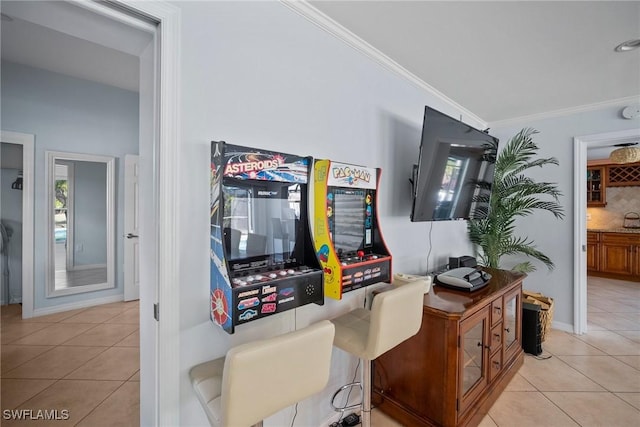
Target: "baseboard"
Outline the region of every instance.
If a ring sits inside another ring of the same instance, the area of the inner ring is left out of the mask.
[[[76,265],[71,268],[66,270],[76,271],[87,270],[103,268],[107,268],[107,264],[87,264],[85,265]]]
[[[570,333],[574,333],[574,326],[571,324],[563,323],[565,322],[552,321],[552,329],[557,329],[566,332]]]
[[[33,313],[33,317],[37,317],[56,313],[85,308],[116,302],[124,301],[124,294],[119,294],[117,295],[93,299],[80,301],[72,303],[58,305],[50,307],[38,308],[34,308]]]

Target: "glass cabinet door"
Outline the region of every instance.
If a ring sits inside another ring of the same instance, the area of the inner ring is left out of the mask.
[[[489,351],[489,331],[489,310],[488,308],[477,313],[460,323],[460,353],[459,357],[460,363],[459,367],[460,371],[459,398],[459,413],[463,412],[469,404],[473,402],[475,398],[486,386],[488,382],[488,371],[487,371]]]
[[[522,310],[520,289],[517,289],[504,295],[504,331],[503,335],[504,339],[504,347],[505,351],[504,358],[505,363],[509,360],[515,351],[520,347],[521,337],[521,316]]]

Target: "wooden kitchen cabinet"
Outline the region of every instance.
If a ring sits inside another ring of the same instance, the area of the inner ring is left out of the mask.
[[[587,232],[587,250],[586,254],[587,272],[596,272],[600,270],[600,233],[596,232]]]
[[[587,207],[604,207],[606,204],[606,184],[605,180],[606,176],[606,166],[587,166]]]
[[[422,326],[418,334],[373,361],[372,378],[373,383],[372,400],[375,406],[404,425],[413,426],[462,426],[478,424],[523,363],[523,351],[521,346],[522,284],[525,275],[507,271],[486,269],[493,277],[486,287],[473,292],[452,290],[435,285],[424,297]]]
[[[601,235],[601,259],[600,272],[616,276],[620,278],[631,278],[640,281],[640,234],[628,233],[608,233],[604,232],[599,234]]]
[[[612,165],[607,165],[607,186],[613,187],[616,186],[640,186],[640,163],[630,163],[632,164]]]

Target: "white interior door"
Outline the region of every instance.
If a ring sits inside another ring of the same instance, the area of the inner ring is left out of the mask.
[[[125,237],[124,240],[124,301],[139,300],[140,279],[139,260],[139,187],[138,183],[139,179],[139,157],[136,155],[126,155],[125,157],[124,224]]]

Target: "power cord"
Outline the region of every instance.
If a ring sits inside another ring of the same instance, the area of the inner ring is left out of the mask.
[[[432,233],[433,225],[434,221],[431,221],[428,235],[429,245],[429,249],[427,255],[426,264],[427,262],[426,270],[427,272],[430,271],[429,268],[429,261],[430,255],[432,251]]]
[[[530,354],[528,355],[538,360],[547,360],[553,357],[551,354],[546,355],[540,354],[542,355],[532,355]]]
[[[298,412],[298,403],[296,403],[295,406],[295,410],[294,415],[291,422],[291,427],[293,427],[295,420],[296,417]]]

